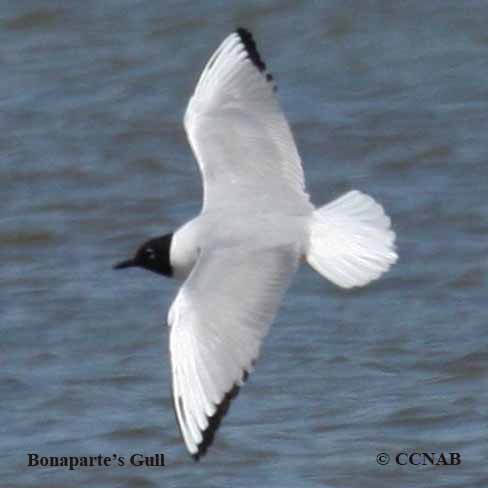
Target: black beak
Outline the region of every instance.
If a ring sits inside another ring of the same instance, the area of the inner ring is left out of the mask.
[[[128,259],[130,260],[123,261],[118,263],[113,266],[113,269],[123,269],[125,268],[138,266],[138,265],[135,260],[136,259]]]

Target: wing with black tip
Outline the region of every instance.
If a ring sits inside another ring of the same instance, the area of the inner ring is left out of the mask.
[[[225,39],[204,68],[185,115],[185,128],[202,174],[204,190],[204,210],[220,207],[259,207],[268,206],[292,208],[296,212],[310,208],[309,198],[304,189],[304,178],[301,163],[291,131],[275,96],[273,80],[259,54],[251,34],[241,27]]]
[[[172,369],[172,383],[175,411],[182,435],[188,450],[196,459],[205,452],[230,404],[257,358],[262,340],[269,328],[280,303],[299,262],[299,251],[292,246],[263,249],[235,249],[203,251],[195,267],[179,292],[169,311],[168,320],[170,328],[170,350]]]

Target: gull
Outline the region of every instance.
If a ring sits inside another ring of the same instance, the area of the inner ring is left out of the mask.
[[[259,53],[251,33],[243,28],[239,28],[223,41],[205,66],[184,115],[184,126],[203,179],[204,197],[200,214],[173,232],[144,242],[132,258],[115,265],[116,269],[139,267],[183,282],[168,312],[169,341],[174,409],[186,448],[196,461],[205,454],[230,403],[255,365],[261,345],[293,276],[299,265],[304,261],[320,274],[342,288],[363,286],[382,275],[397,259],[390,219],[375,199],[357,190],[352,190],[327,204],[315,207],[306,191],[301,161],[289,126],[276,98],[274,81]]]

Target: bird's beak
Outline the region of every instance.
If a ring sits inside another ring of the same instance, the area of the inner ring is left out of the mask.
[[[113,269],[122,269],[130,267],[134,267],[137,266],[135,259],[130,259],[118,263],[113,266]]]

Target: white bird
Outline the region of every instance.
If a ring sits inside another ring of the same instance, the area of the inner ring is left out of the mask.
[[[182,436],[189,452],[196,459],[205,453],[230,403],[256,362],[263,338],[267,333],[282,299],[300,262],[305,261],[322,275],[340,287],[347,288],[365,285],[385,272],[398,259],[394,247],[395,235],[381,205],[364,193],[354,190],[321,207],[315,208],[306,192],[301,162],[291,131],[275,96],[273,80],[259,54],[252,36],[247,30],[239,28],[222,42],[205,67],[186,111],[184,125],[203,178],[204,198],[201,213],[173,233],[147,241],[138,250],[134,258],[116,265],[116,269],[138,266],[160,274],[185,279],[170,309],[168,319],[174,405]]]

